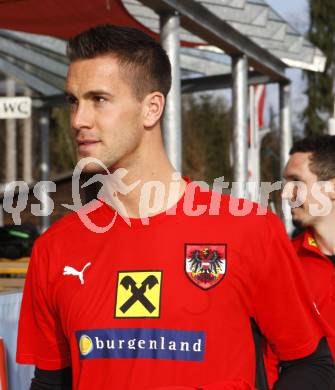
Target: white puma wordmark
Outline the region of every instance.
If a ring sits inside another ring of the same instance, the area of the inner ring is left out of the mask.
[[[74,268],[70,266],[65,266],[63,271],[63,275],[69,275],[78,276],[82,285],[83,283],[84,285],[84,281],[83,274],[86,268],[91,265],[91,262],[88,262],[83,268],[81,271],[79,271]]]

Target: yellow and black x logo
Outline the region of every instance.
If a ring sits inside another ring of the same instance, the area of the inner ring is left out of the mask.
[[[160,314],[160,307],[162,279],[162,271],[127,271],[118,273],[115,315],[116,318],[159,318]]]

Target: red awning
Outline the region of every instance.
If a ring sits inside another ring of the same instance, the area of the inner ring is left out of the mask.
[[[147,32],[152,36],[156,36],[132,17],[125,8],[120,0],[0,0],[0,28],[54,36],[55,37],[66,39],[90,27],[102,24],[110,23],[120,25],[125,25],[138,28]]]
[[[121,0],[0,0],[0,28],[52,36],[64,39],[67,39],[80,32],[91,27],[108,23],[138,28],[146,32],[154,38],[158,39],[158,35],[151,31],[132,17],[124,6]],[[196,46],[192,43],[182,42],[186,46]]]

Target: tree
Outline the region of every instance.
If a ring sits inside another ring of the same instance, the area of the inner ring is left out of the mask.
[[[230,181],[232,177],[232,170],[230,162],[230,149],[232,129],[232,125],[231,110],[228,106],[224,98],[206,94],[199,95],[187,95],[183,97],[183,170],[184,174],[195,180],[202,180],[212,185],[214,179],[218,177],[224,176],[226,181]]]
[[[50,154],[51,174],[53,175],[71,171],[75,165],[76,161],[75,144],[72,136],[71,135],[69,113],[67,107],[55,107],[51,110],[50,133]]]
[[[312,72],[308,71],[305,72],[307,79],[307,88],[306,92],[308,99],[308,105],[304,112],[304,118],[306,121],[306,135],[326,133],[327,127],[327,119],[332,115],[334,107],[334,93],[333,88],[335,77],[335,0],[309,0],[310,24],[308,35],[308,39],[315,45],[322,50],[327,59],[325,69],[323,73]]]
[[[266,134],[262,141],[261,148],[261,182],[272,183],[281,180],[282,176],[282,172],[280,170],[280,161],[279,157],[280,153],[280,133],[278,125],[275,119],[275,113],[272,105],[270,105],[269,110],[269,126],[270,132]],[[269,201],[278,214],[280,213],[281,207],[281,194],[279,190],[277,190],[270,193]]]

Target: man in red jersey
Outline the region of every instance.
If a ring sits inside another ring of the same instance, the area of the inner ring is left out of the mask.
[[[288,184],[287,189],[283,191],[283,197],[288,198],[292,205],[292,219],[295,226],[299,229],[304,229],[303,233],[296,236],[292,241],[306,276],[314,299],[321,313],[331,326],[335,329],[335,209],[335,136],[322,135],[320,136],[307,137],[296,142],[290,152],[290,157],[285,168],[283,175]],[[334,357],[335,351],[335,337],[328,337],[328,343]],[[271,364],[274,377],[276,377],[276,368]]]
[[[306,198],[299,207],[292,208],[292,219],[295,226],[304,229],[303,233],[295,237],[292,242],[301,261],[315,300],[325,319],[335,328],[335,208],[335,136],[327,135],[304,138],[296,142],[290,152],[290,158],[283,173],[286,181],[300,181],[306,185]],[[327,339],[334,357],[335,351],[335,337]],[[293,197],[299,197],[297,192]]]
[[[113,219],[113,227],[100,235],[89,229],[74,212],[54,225],[36,241],[29,267],[20,316],[17,357],[19,363],[36,365],[36,372],[31,389],[108,389],[251,390],[258,386],[256,351],[251,324],[256,324],[281,359],[283,368],[275,389],[331,389],[334,384],[334,365],[325,338],[328,332],[308,293],[299,264],[280,221],[271,213],[259,213],[257,205],[245,202],[251,211],[241,219],[232,213],[230,197],[221,197],[181,178],[170,181],[176,174],[163,147],[160,122],[171,80],[169,59],[161,46],[147,35],[135,29],[108,25],[87,30],[70,40],[68,50],[70,62],[66,88],[71,110],[71,123],[78,148],[78,159],[95,158],[86,167],[86,171],[95,172],[104,164],[113,176],[121,169],[128,170],[123,183],[133,190],[116,193],[127,212],[127,218],[100,199],[93,203],[89,217],[95,226],[105,226]],[[143,190],[150,186],[170,188],[160,204],[142,223],[139,207]],[[213,215],[212,199],[219,199],[219,212]],[[140,180],[138,187],[131,185]]]

